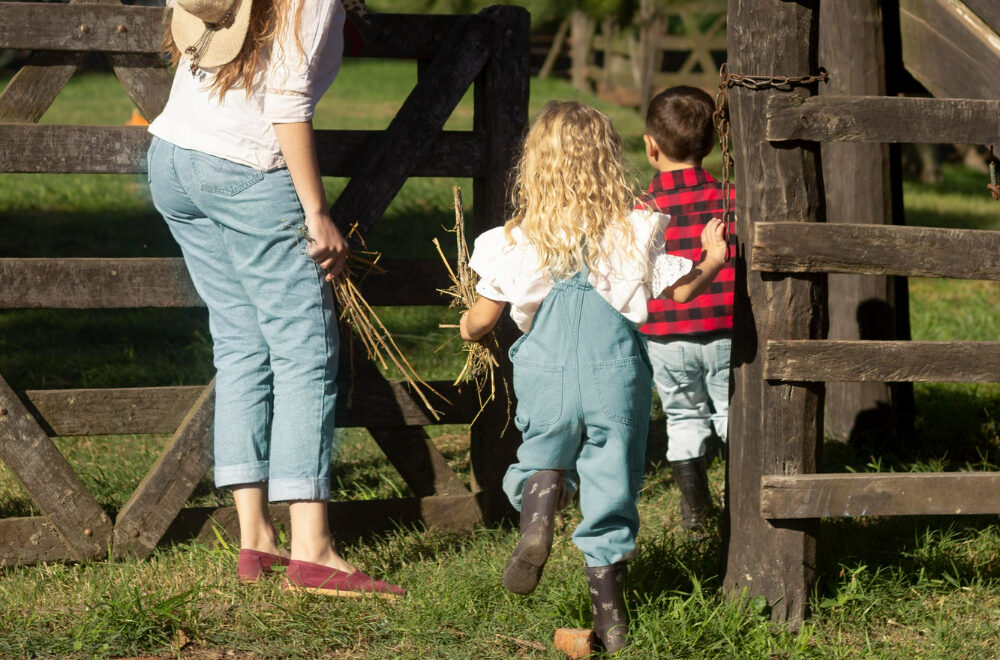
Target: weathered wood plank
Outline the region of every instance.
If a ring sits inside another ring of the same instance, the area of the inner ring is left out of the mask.
[[[146,154],[151,138],[145,127],[115,126],[83,126],[0,124],[0,172],[21,173],[74,173],[133,174],[147,172]],[[482,150],[480,137],[472,132],[446,131],[433,135],[425,151],[418,155],[409,176],[438,176],[471,177],[482,174]],[[364,155],[370,153],[380,138],[381,131],[359,131],[317,130],[316,135],[318,156],[321,173],[325,176],[354,176]],[[152,91],[144,103],[155,113],[160,102]]]
[[[820,2],[819,59],[830,73],[830,79],[818,87],[819,95],[886,95],[887,87],[881,2],[877,0],[859,0],[852,2]],[[893,224],[889,145],[881,143],[825,143],[820,146],[827,222],[868,220],[875,224]],[[847,339],[889,340],[897,338],[894,307],[895,277],[830,274],[828,280],[829,339]],[[886,383],[828,383],[826,387],[824,433],[826,437],[845,441],[860,434],[874,433],[887,434],[891,423],[894,400]]]
[[[75,51],[107,51],[137,53],[158,53],[163,31],[164,8],[126,6],[118,3],[97,5],[80,3],[68,4],[6,2],[0,5],[0,48]]]
[[[182,259],[178,258],[143,259],[89,258],[54,259],[0,259],[0,280],[5,284],[0,290],[0,309],[29,308],[86,309],[153,307],[200,307],[204,305],[194,288]],[[383,259],[379,263],[389,275],[370,275],[358,285],[367,301],[373,305],[439,305],[447,302],[437,290],[451,285],[441,264],[432,260],[399,260]]]
[[[822,96],[805,99],[790,95],[775,95],[769,99],[766,107],[767,119],[765,130],[767,139],[773,141],[804,140],[822,142],[892,142],[985,144],[1000,143],[1000,100],[980,100],[976,99],[858,96]]]
[[[200,386],[169,387],[48,390],[25,391],[25,397],[48,433],[55,436],[142,434],[167,434],[175,432],[204,388]],[[405,383],[363,378],[351,382],[349,374],[344,373],[339,381],[340,391],[335,424],[340,427],[396,428],[400,426],[421,426],[444,423],[453,424],[469,424],[479,409],[475,395],[469,387],[458,390],[448,381],[429,381],[430,385],[447,398],[453,405],[441,405],[441,421],[435,421]]]
[[[761,475],[815,472],[822,433],[822,385],[767,384],[764,380],[762,347],[769,338],[819,338],[824,331],[825,279],[818,277],[765,278],[748,268],[754,257],[754,222],[760,218],[783,217],[805,224],[816,221],[822,204],[820,199],[818,145],[793,144],[779,149],[763,140],[767,99],[808,95],[810,89],[798,87],[789,92],[755,91],[737,86],[730,90],[737,198],[738,247],[733,352],[733,391],[730,418],[726,522],[730,528],[724,585],[727,591],[765,596],[773,618],[799,625],[805,617],[814,576],[818,522],[804,521],[774,525],[759,516]],[[792,76],[816,73],[818,1],[730,0],[728,18],[729,71],[736,73],[772,73]]]
[[[468,493],[463,495],[445,495],[384,500],[346,501],[328,503],[328,517],[332,534],[336,541],[395,530],[401,525],[406,526],[417,524],[458,533],[468,532],[483,521],[476,496]],[[194,507],[182,509],[163,540],[170,542],[190,541],[193,537],[205,543],[216,543],[215,528],[238,543],[239,527],[235,507],[213,508]],[[275,523],[290,531],[290,521],[287,504],[277,504],[270,507],[271,516]]]
[[[990,27],[959,0],[901,0],[899,4],[900,32],[903,62],[909,73],[935,96],[945,98],[1000,99],[1000,82],[996,75],[1000,62],[1000,40],[994,27]]]
[[[46,516],[24,517],[0,519],[0,567],[32,564],[36,563],[65,561],[73,558],[73,553],[60,536],[55,527]]]
[[[474,91],[475,129],[485,139],[484,173],[474,180],[475,213],[474,220],[475,234],[503,225],[510,216],[507,177],[515,162],[528,121],[530,16],[522,7],[507,6],[487,8],[483,13],[495,22],[496,36],[494,55],[477,78]],[[491,522],[514,513],[502,489],[502,480],[506,467],[514,461],[521,438],[511,419],[515,403],[512,386],[507,393],[497,378],[497,399],[489,404],[474,424],[470,432],[472,482],[473,492],[480,492],[484,518]],[[519,334],[508,314],[504,314],[494,330],[499,343],[497,375],[512,383],[510,360],[506,358],[506,352]]]
[[[927,227],[821,223],[808,225],[785,221],[756,223],[752,268],[756,271],[855,273],[988,280],[1000,280],[1000,232]]]
[[[118,514],[113,531],[113,556],[120,559],[126,556],[146,557],[151,553],[212,463],[212,433],[214,426],[215,398],[214,379],[195,402],[168,445]]]
[[[107,53],[106,57],[119,81],[143,116],[150,122],[162,112],[168,99],[173,79],[173,70],[159,65],[161,56],[121,53]]]
[[[1000,513],[1000,472],[962,472],[958,473],[856,474],[825,474],[762,476],[760,516],[770,519],[802,519],[844,517],[918,515],[963,515]]]
[[[827,381],[848,382],[974,382],[985,383],[1000,382],[1000,342],[978,342],[810,340],[768,340],[766,347],[764,378],[777,380],[823,382]]]
[[[77,70],[84,58],[84,54],[72,53],[33,52],[22,68],[18,70],[0,93],[0,122],[12,122],[35,123],[42,117],[67,82]],[[0,155],[5,150],[0,149]]]
[[[469,491],[451,468],[422,427],[369,427],[369,432],[417,497],[436,495],[466,495]]]
[[[464,16],[451,30],[439,51],[422,71],[419,81],[387,128],[372,142],[370,151],[360,158],[350,181],[331,208],[331,215],[342,229],[356,224],[361,236],[365,235],[382,215],[437,135],[492,52],[492,22],[477,16]]]
[[[963,0],[963,3],[994,31],[1000,33],[1000,5],[993,0]]]
[[[0,2],[0,48],[17,48],[56,51],[95,51],[133,53],[159,53],[162,33],[163,8],[154,7],[125,6],[115,3],[107,3],[103,6]],[[365,41],[359,57],[402,59],[426,59],[434,56],[448,32],[461,18],[454,16],[436,15],[370,14],[366,23],[357,22],[356,26]],[[88,32],[81,31],[81,25],[88,25]],[[118,25],[125,25],[125,32],[119,31]]]
[[[68,558],[80,560],[96,558],[106,554],[111,532],[111,521],[83,484],[65,459],[2,377],[0,377],[0,458],[21,483],[28,494],[55,527],[67,548]]]

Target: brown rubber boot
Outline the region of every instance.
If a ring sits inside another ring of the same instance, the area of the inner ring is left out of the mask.
[[[694,531],[704,529],[708,512],[711,504],[711,498],[708,486],[705,457],[693,459],[670,462],[673,477],[679,488],[681,497],[681,520],[683,528]]]
[[[614,654],[629,645],[628,630],[624,600],[626,569],[626,562],[620,562],[607,566],[586,568],[594,619],[593,629],[595,635],[609,654]]]
[[[555,513],[565,498],[562,472],[557,470],[544,470],[536,473],[526,482],[522,496],[522,507],[520,517],[521,538],[503,569],[503,586],[512,592],[524,595],[532,593],[540,580],[541,574],[550,552],[553,539]]]

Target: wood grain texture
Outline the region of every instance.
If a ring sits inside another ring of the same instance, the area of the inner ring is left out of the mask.
[[[734,86],[730,91],[735,167],[738,245],[734,324],[732,397],[724,525],[729,526],[724,586],[727,591],[765,596],[773,618],[798,626],[804,620],[815,570],[817,523],[813,521],[772,523],[760,517],[760,479],[761,475],[815,473],[822,430],[822,384],[768,384],[763,379],[763,347],[769,338],[816,339],[825,334],[824,279],[814,276],[764,277],[747,267],[754,260],[753,225],[757,219],[782,217],[805,224],[819,220],[820,202],[818,146],[795,143],[777,148],[763,139],[768,98],[806,96],[814,90],[798,87],[789,92],[756,91]],[[728,15],[729,70],[734,73],[797,76],[816,72],[818,1],[730,0]]]
[[[56,562],[65,561],[73,557],[71,550],[64,542],[53,524],[44,516],[0,519],[0,567],[24,565],[45,562]]]
[[[990,27],[995,32],[1000,33],[1000,5],[993,0],[963,0],[963,2],[976,16]]]
[[[764,476],[761,480],[761,516],[770,519],[793,519],[872,516],[1000,514],[1000,473],[962,473],[855,474],[820,474],[785,476]]]
[[[804,140],[822,142],[897,142],[990,144],[1000,142],[1000,100],[986,100],[955,98],[880,97],[876,96],[822,96],[805,99],[789,95],[777,95],[770,98],[766,108],[767,120],[765,130],[767,139],[773,141]]]
[[[355,225],[362,236],[366,235],[382,215],[437,135],[491,54],[493,38],[491,22],[478,16],[465,16],[453,25],[438,52],[426,65],[416,85],[384,132],[380,133],[368,152],[359,161],[350,181],[331,208],[331,215],[342,230]]]
[[[829,80],[818,87],[819,95],[862,95],[885,96],[887,88],[881,0],[858,0],[854,2],[820,2],[819,58],[830,74]],[[875,224],[893,224],[889,145],[877,143],[825,143],[820,146],[827,222],[837,222],[867,220]],[[831,274],[828,278],[829,339],[896,339],[894,302],[895,296],[895,277]],[[893,399],[889,386],[883,383],[863,382],[859,383],[829,383],[826,388],[824,427],[825,437],[845,440],[866,433],[886,433],[890,424]]]
[[[996,31],[996,3],[990,3],[994,8],[988,15],[994,22],[992,27],[982,20],[964,3],[957,0],[900,0],[899,7],[903,61],[907,71],[935,96],[942,98],[1000,99],[1000,80],[995,73],[1000,67],[1000,39]],[[993,115],[990,122],[995,129],[997,116]],[[982,11],[985,3],[979,3],[978,10]],[[978,142],[972,141],[954,140],[954,142]]]
[[[971,382],[985,383],[1000,382],[1000,342],[870,341],[832,340],[771,340],[767,342],[765,357],[765,378],[785,381],[894,382]]]
[[[943,277],[994,281],[1000,279],[1000,232],[927,227],[829,223],[807,225],[783,221],[756,224],[752,270],[775,272],[814,272],[857,273],[919,277]]]
[[[31,499],[46,516],[66,545],[66,558],[77,560],[93,559],[106,555],[111,533],[111,520],[87,490],[65,459],[2,377],[0,378],[0,412],[7,411],[0,415],[0,458],[20,482]]]
[[[52,258],[48,259],[0,259],[0,280],[5,284],[0,290],[0,308],[100,309],[150,307],[200,307],[204,305],[194,288],[182,258]],[[383,259],[378,264],[387,271],[387,275],[370,275],[358,285],[368,302],[373,305],[441,305],[446,300],[437,290],[451,285],[439,260],[399,260]]]
[[[36,123],[54,101],[62,89],[83,62],[84,55],[76,53],[33,52],[23,66],[18,70],[0,93],[0,122]],[[0,154],[5,153],[6,149],[0,149]]]
[[[475,118],[474,130],[484,138],[484,174],[474,180],[474,235],[504,224],[510,214],[507,177],[513,166],[527,127],[530,73],[529,50],[530,15],[524,9],[512,6],[490,7],[481,13],[492,19],[495,26],[495,53],[476,80],[474,95]],[[514,462],[521,438],[512,421],[516,402],[511,385],[508,399],[500,383],[500,376],[512,383],[511,363],[505,354],[519,333],[508,315],[504,314],[494,330],[500,348],[496,357],[501,366],[497,371],[497,398],[488,405],[472,427],[470,435],[473,492],[479,492],[485,521],[491,522],[513,515],[514,511],[502,490],[502,479],[507,466]]]
[[[126,556],[147,557],[155,547],[212,463],[212,434],[214,426],[215,398],[214,379],[194,403],[168,445],[118,514],[113,531],[113,557],[120,559]]]
[[[47,433],[57,436],[141,434],[169,434],[176,431],[197,398],[204,390],[203,386],[49,390],[25,391],[25,397]],[[441,421],[434,420],[418,398],[405,383],[362,377],[352,380],[346,370],[340,377],[336,423],[338,427],[395,428],[401,426],[421,426],[441,423],[469,424],[479,407],[475,394],[468,386],[459,392],[450,381],[429,381],[430,385],[448,399],[452,405],[441,404]]]
[[[161,65],[161,59],[158,54],[150,55],[119,53],[106,53],[105,55],[119,81],[143,116],[150,122],[162,112],[168,100],[173,78],[173,70]]]
[[[400,527],[423,526],[459,533],[466,533],[482,522],[476,496],[468,493],[463,495],[447,495],[379,500],[328,502],[328,518],[334,541],[339,543],[349,539],[394,531]],[[192,507],[183,509],[164,537],[165,542],[186,542],[195,539],[205,543],[216,544],[217,538],[214,529],[218,529],[224,537],[238,543],[239,527],[235,507],[214,508]],[[290,521],[287,503],[270,505],[271,516],[276,524],[290,531]]]
[[[417,497],[437,495],[460,495],[469,493],[464,483],[459,479],[423,428],[412,427],[369,427],[368,431],[410,488]]]
[[[0,124],[0,172],[21,173],[91,173],[130,174],[145,173],[147,169],[146,154],[152,137],[144,127],[116,126],[85,126]],[[472,177],[482,173],[482,150],[480,137],[472,132],[458,131],[443,131],[433,136],[425,151],[416,160],[408,176],[439,176]],[[317,150],[321,173],[325,176],[354,176],[365,154],[369,153],[380,138],[381,131],[359,131],[317,130],[316,134]],[[153,95],[145,101],[156,114],[160,101]]]

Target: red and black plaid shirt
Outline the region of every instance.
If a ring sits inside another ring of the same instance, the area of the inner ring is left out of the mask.
[[[665,231],[667,253],[691,259],[697,264],[701,259],[702,252],[700,236],[705,225],[712,217],[723,218],[722,184],[700,166],[686,169],[659,173],[651,183],[644,200],[653,209],[672,216],[671,221]],[[648,320],[639,330],[650,336],[685,335],[731,330],[735,274],[732,258],[725,265],[707,290],[690,303],[682,304],[662,297],[652,299],[647,303]],[[735,253],[736,236],[729,235],[729,249],[731,258]],[[735,191],[730,189],[730,199],[735,200]]]

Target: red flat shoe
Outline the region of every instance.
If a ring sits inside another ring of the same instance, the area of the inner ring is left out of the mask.
[[[359,570],[349,573],[318,564],[296,560],[292,560],[288,565],[284,589],[292,591],[304,591],[332,597],[359,598],[370,596],[392,601],[405,594],[405,589],[385,582],[376,580]]]
[[[248,549],[241,549],[239,553],[237,571],[237,577],[240,582],[249,583],[255,582],[273,572],[273,564],[279,564],[285,566],[289,564],[290,559],[269,553]]]

